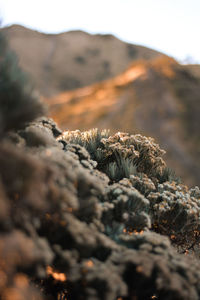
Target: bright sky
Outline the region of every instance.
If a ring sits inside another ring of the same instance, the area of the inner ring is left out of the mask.
[[[100,0],[16,0],[0,0],[0,16],[3,20],[3,26],[17,23],[43,32],[54,33],[77,29],[84,30],[91,33],[110,33],[125,41],[146,46],[161,51],[170,55],[181,61],[187,58],[194,62],[200,63],[200,0]]]

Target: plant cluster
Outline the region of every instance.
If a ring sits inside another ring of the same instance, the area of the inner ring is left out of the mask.
[[[29,123],[25,128],[11,133],[3,139],[0,147],[1,187],[0,258],[4,263],[1,268],[3,283],[0,288],[0,295],[6,299],[10,297],[46,299],[131,299],[135,296],[139,299],[151,299],[154,295],[158,299],[198,299],[200,292],[199,280],[200,276],[197,266],[199,262],[177,253],[177,248],[185,252],[190,245],[184,240],[169,239],[167,223],[161,221],[164,217],[171,222],[171,227],[178,235],[180,229],[168,211],[173,210],[173,204],[178,203],[176,210],[180,213],[185,209],[180,218],[185,229],[181,235],[198,231],[194,222],[188,223],[194,216],[191,211],[196,206],[195,221],[198,222],[200,192],[197,187],[188,191],[186,187],[168,181],[156,185],[147,174],[137,173],[114,183],[97,168],[99,162],[92,160],[88,151],[78,143],[64,141],[62,133],[53,121],[42,117],[36,121]],[[159,205],[163,201],[166,193],[170,199],[165,214]],[[198,240],[192,249],[198,253]],[[189,197],[189,209],[184,205]],[[100,138],[98,142],[103,144]],[[161,230],[165,226],[166,230]]]
[[[84,132],[80,132],[79,130],[73,131],[64,131],[62,135],[58,139],[59,141],[63,141],[67,143],[78,144],[86,148],[94,160],[98,162],[98,169],[107,174],[112,181],[118,181],[124,177],[128,178],[132,175],[139,173],[143,173],[154,179],[155,181],[164,174],[166,165],[162,157],[166,152],[160,148],[159,145],[155,143],[154,139],[145,137],[139,134],[134,135],[130,135],[127,133],[123,133],[119,132],[112,136],[111,137],[108,130],[100,131],[95,129]]]
[[[200,238],[199,231],[200,233],[200,217],[199,213],[200,209],[200,191],[198,187],[190,189],[183,185],[178,184],[175,182],[166,182],[158,185],[157,191],[149,193],[148,198],[151,204],[152,209],[151,210],[152,218],[154,225],[153,225],[156,231],[164,234],[169,236],[174,244],[178,247],[178,246],[183,246],[184,244],[185,249],[191,249],[199,244]],[[182,247],[180,247],[181,251],[183,252]]]

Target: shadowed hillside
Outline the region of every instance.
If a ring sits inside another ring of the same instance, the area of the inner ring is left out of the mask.
[[[92,35],[82,31],[76,31],[66,32],[59,34],[46,34],[31,30],[18,25],[14,25],[3,29],[8,38],[10,46],[16,53],[19,58],[20,66],[31,75],[39,91],[44,95],[53,95],[63,91],[85,86],[97,82],[110,78],[120,73],[126,69],[132,61],[140,59],[151,59],[162,55],[159,52],[140,46],[129,44],[122,41],[111,35]]]
[[[191,71],[193,75],[199,77],[200,79],[200,64],[190,64],[185,66],[188,70],[189,68],[190,73]]]
[[[139,132],[143,134],[155,137],[159,142],[167,151],[167,158],[168,164],[176,169],[177,173],[181,175],[190,184],[197,184],[200,178],[199,163],[199,150],[200,146],[199,135],[200,93],[200,80],[196,77],[186,68],[170,58],[163,57],[154,60],[153,62],[137,62],[120,75],[112,79],[87,87],[69,92],[63,93],[58,96],[47,100],[50,105],[51,115],[63,128],[74,129],[88,129],[93,127],[104,128],[110,128],[113,132],[117,130],[134,133]]]

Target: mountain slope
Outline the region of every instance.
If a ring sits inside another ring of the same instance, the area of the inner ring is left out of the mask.
[[[155,137],[168,152],[167,160],[169,165],[176,168],[177,173],[186,178],[188,184],[198,184],[200,179],[199,162],[199,151],[200,147],[199,136],[199,119],[200,78],[199,65],[181,66],[167,56],[162,57],[160,53],[144,47],[124,43],[111,35],[93,35],[80,31],[65,32],[57,35],[40,33],[20,26],[15,25],[1,30],[7,35],[11,48],[18,54],[20,66],[30,74],[38,89],[50,102],[52,116],[56,119],[58,123],[71,129],[88,129],[92,127],[109,128],[113,131],[141,132],[143,134]],[[55,96],[64,90],[69,92]],[[128,67],[134,62],[132,66]]]
[[[161,53],[144,47],[130,44],[124,42],[111,35],[94,35],[81,31],[74,31],[57,34],[46,34],[31,30],[27,28],[18,25],[14,25],[3,29],[8,39],[11,48],[15,51],[18,56],[21,67],[30,74],[40,92],[44,95],[54,95],[62,91],[68,90],[84,86],[110,78],[124,71],[133,60],[144,59],[148,60],[160,56]]]
[[[169,166],[176,169],[177,173],[186,180],[189,185],[198,183],[200,178],[200,172],[199,167],[200,163],[199,154],[200,145],[199,134],[200,94],[200,80],[191,73],[185,67],[180,65],[172,59],[162,57],[150,62],[137,62],[120,75],[112,79],[87,87],[69,92],[63,93],[58,96],[47,100],[50,106],[51,115],[59,124],[63,128],[67,128],[73,130],[78,128],[84,130],[94,127],[102,129],[109,128],[113,131],[123,131],[133,133],[140,133],[154,137],[167,151],[167,159]]]

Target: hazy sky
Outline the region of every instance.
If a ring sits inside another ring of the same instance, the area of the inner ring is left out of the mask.
[[[187,57],[193,58],[194,62],[200,62],[200,0],[100,0],[40,0],[0,0],[0,16],[3,20],[3,25],[16,23],[45,32],[54,33],[77,29],[81,29],[93,33],[112,33],[122,40],[150,47],[159,50],[172,56],[182,61]]]

